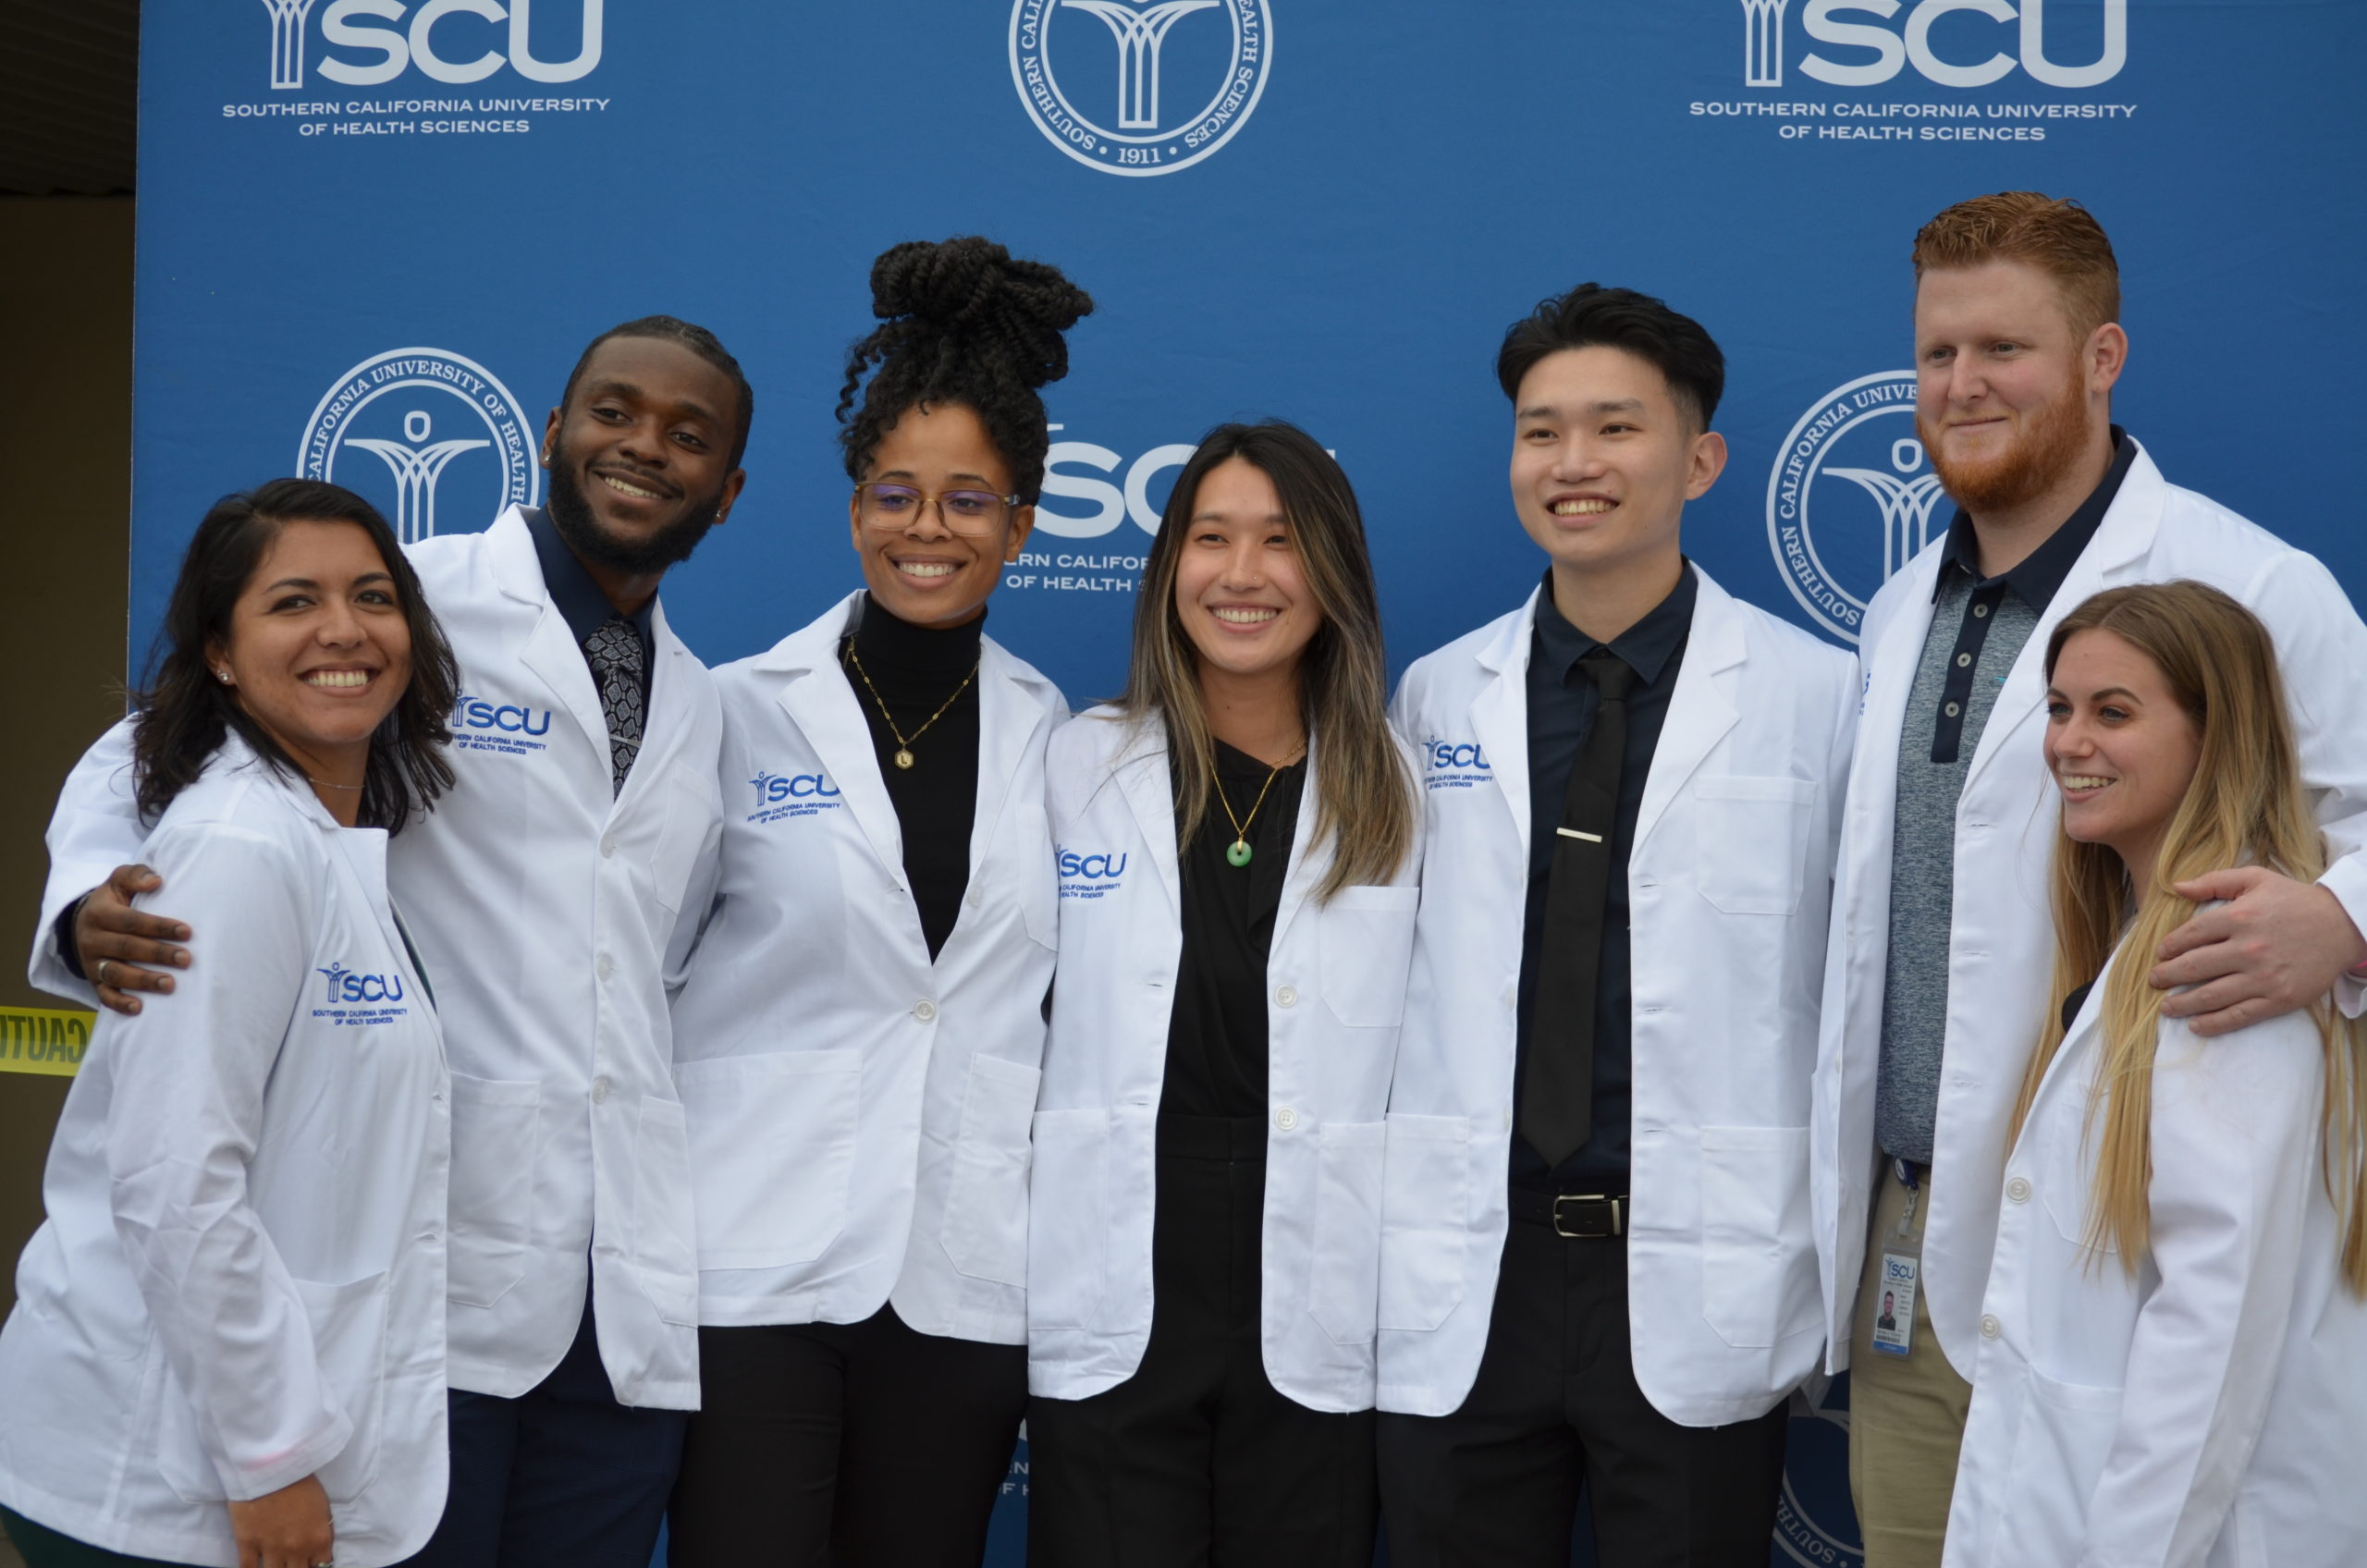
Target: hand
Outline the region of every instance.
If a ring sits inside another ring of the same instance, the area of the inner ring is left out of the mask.
[[[2218,1035],[2302,1009],[2324,996],[2346,971],[2367,958],[2367,943],[2334,895],[2319,885],[2298,882],[2263,867],[2247,866],[2213,873],[2173,885],[2177,894],[2198,903],[2226,900],[2223,906],[2197,913],[2163,940],[2149,980],[2155,988],[2194,987],[2164,998],[2165,1015],[2188,1019],[2198,1035]]]
[[[170,993],[175,984],[171,975],[141,964],[187,968],[190,960],[187,949],[172,944],[189,939],[190,932],[184,923],[132,908],[131,897],[161,888],[163,880],[145,864],[118,865],[104,883],[85,897],[75,917],[72,933],[77,957],[105,1008],[129,1015],[141,1011],[137,992]]]
[[[317,1478],[308,1476],[283,1488],[248,1501],[232,1501],[227,1504],[242,1568],[315,1568],[332,1562],[334,1540],[330,1504]]]

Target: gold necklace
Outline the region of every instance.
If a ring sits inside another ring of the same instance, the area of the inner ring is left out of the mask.
[[[870,692],[885,722],[900,745],[892,759],[900,769],[910,769],[915,762],[910,746],[943,716],[971,684],[982,664],[982,655],[954,692],[909,738],[899,729],[888,707],[865,670],[855,651],[853,637],[848,637],[845,646],[845,656]]]
[[[1253,857],[1253,850],[1246,840],[1247,827],[1252,825],[1272,783],[1282,770],[1295,764],[1304,753],[1303,746],[1301,751],[1272,768],[1246,818],[1238,817],[1233,812],[1220,778],[1212,766],[1211,777],[1220,802],[1236,831],[1236,839],[1225,851],[1228,864],[1237,868],[1248,866]]]

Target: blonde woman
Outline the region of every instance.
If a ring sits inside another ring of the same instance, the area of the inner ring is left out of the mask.
[[[2194,911],[2172,885],[2213,868],[2250,862],[2306,881],[2322,873],[2327,852],[2304,798],[2273,646],[2263,624],[2229,596],[2199,582],[2178,582],[2108,590],[2073,610],[2049,640],[2045,753],[2063,807],[2053,888],[2056,938],[2051,1015],[2028,1066],[2015,1124],[1944,1561],[1953,1568],[2043,1564],[2277,1564],[2279,1568],[2349,1568],[2367,1560],[2367,1489],[2357,1484],[2367,1428],[2367,1186],[2362,1186],[2361,1035],[2324,1004],[2206,1043],[2164,1013],[2142,959]]]
[[[1055,732],[1046,761],[1048,813],[1061,875],[1058,965],[1035,1134],[1029,1222],[1030,1562],[1039,1568],[1208,1564],[1367,1568],[1374,1542],[1374,1358],[1384,1121],[1414,930],[1417,816],[1409,755],[1387,726],[1378,611],[1360,517],[1345,475],[1304,431],[1271,423],[1220,426],[1179,473],[1140,589],[1127,693]]]

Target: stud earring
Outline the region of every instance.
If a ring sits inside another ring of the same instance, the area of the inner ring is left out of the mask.
[[[226,669],[216,668],[215,673],[218,680],[225,684],[229,684],[232,679],[231,674]]]

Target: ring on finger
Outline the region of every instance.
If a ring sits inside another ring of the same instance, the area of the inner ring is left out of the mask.
[[[111,963],[110,960],[101,960],[95,970],[95,979],[101,987],[111,987],[111,983],[108,977],[108,971]]]

